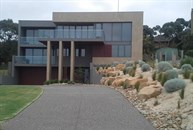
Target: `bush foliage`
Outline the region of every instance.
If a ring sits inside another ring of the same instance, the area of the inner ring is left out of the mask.
[[[180,65],[181,66],[185,64],[191,64],[189,65],[193,66],[193,58],[191,57],[186,56],[185,58],[181,60]]]
[[[151,69],[151,68],[149,64],[146,63],[141,66],[141,70],[144,72],[152,70]]]
[[[167,93],[168,92],[169,93],[177,91],[177,90],[185,88],[186,85],[184,80],[176,78],[174,79],[168,80],[164,85],[164,87]]]
[[[172,69],[169,70],[168,69],[165,73],[167,81],[168,80],[176,78],[178,78],[178,74],[176,70]]]
[[[159,62],[157,66],[158,72],[164,72],[170,69],[173,69],[173,66],[169,63],[165,61],[160,61],[162,62]]]
[[[182,72],[189,71],[191,72],[193,69],[191,65],[192,64],[183,64],[181,67]]]

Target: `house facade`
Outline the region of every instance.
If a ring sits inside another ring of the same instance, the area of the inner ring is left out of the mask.
[[[90,83],[90,73],[94,70],[90,67],[93,65],[101,65],[110,64],[115,61],[122,62],[128,60],[138,60],[142,59],[143,19],[143,12],[53,12],[53,18],[49,21],[23,20],[19,21],[19,31],[18,52],[18,56],[13,57],[12,73],[17,79],[19,84],[43,84],[44,81],[56,79],[59,80],[68,79],[72,81],[76,80],[76,72],[81,69],[83,80],[85,82]]]

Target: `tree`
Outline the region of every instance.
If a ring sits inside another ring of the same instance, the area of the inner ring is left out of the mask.
[[[154,44],[153,46],[154,41],[153,43],[154,35],[156,34],[154,30],[147,25],[144,25],[143,28],[143,58],[145,61],[150,60],[152,60],[153,57],[152,56],[154,55],[155,51]]]
[[[8,20],[4,20],[0,21],[0,64],[3,63],[7,64],[12,59],[12,55],[16,55],[17,53],[17,49],[18,33],[18,24],[13,22],[11,19],[6,19]]]

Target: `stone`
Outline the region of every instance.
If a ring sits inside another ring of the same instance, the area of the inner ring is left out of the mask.
[[[125,64],[119,64],[117,65],[116,65],[115,69],[118,70],[122,71],[125,67]]]
[[[104,85],[108,86],[112,84],[115,79],[115,77],[108,77],[105,82]]]
[[[156,85],[150,85],[150,86],[142,88],[139,92],[138,95],[139,99],[145,99],[146,100],[151,98],[156,97],[161,94],[162,88],[160,86]]]
[[[103,86],[104,84],[107,79],[107,77],[102,77],[100,81],[100,82]]]
[[[125,81],[131,86],[133,86],[138,82],[141,84],[148,81],[148,79],[146,78],[132,78],[134,79],[130,78]]]

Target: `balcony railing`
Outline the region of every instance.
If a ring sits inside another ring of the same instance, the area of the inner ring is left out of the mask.
[[[34,65],[40,64],[38,65],[43,65],[47,63],[47,56],[15,56],[14,59],[14,63],[17,64],[27,64],[25,65],[30,64],[31,65],[32,64],[36,64]],[[52,57],[51,60],[52,58],[51,64],[54,64],[52,65],[56,64],[56,59],[53,55]]]
[[[87,40],[91,39],[93,40],[104,39],[104,34],[103,30],[55,30],[54,32],[50,32],[45,34],[46,33],[42,34],[39,34],[39,37],[20,37],[20,43],[23,44],[40,44],[39,39],[50,38],[54,38],[52,39],[56,38],[69,39],[73,39],[80,40],[78,39]]]

